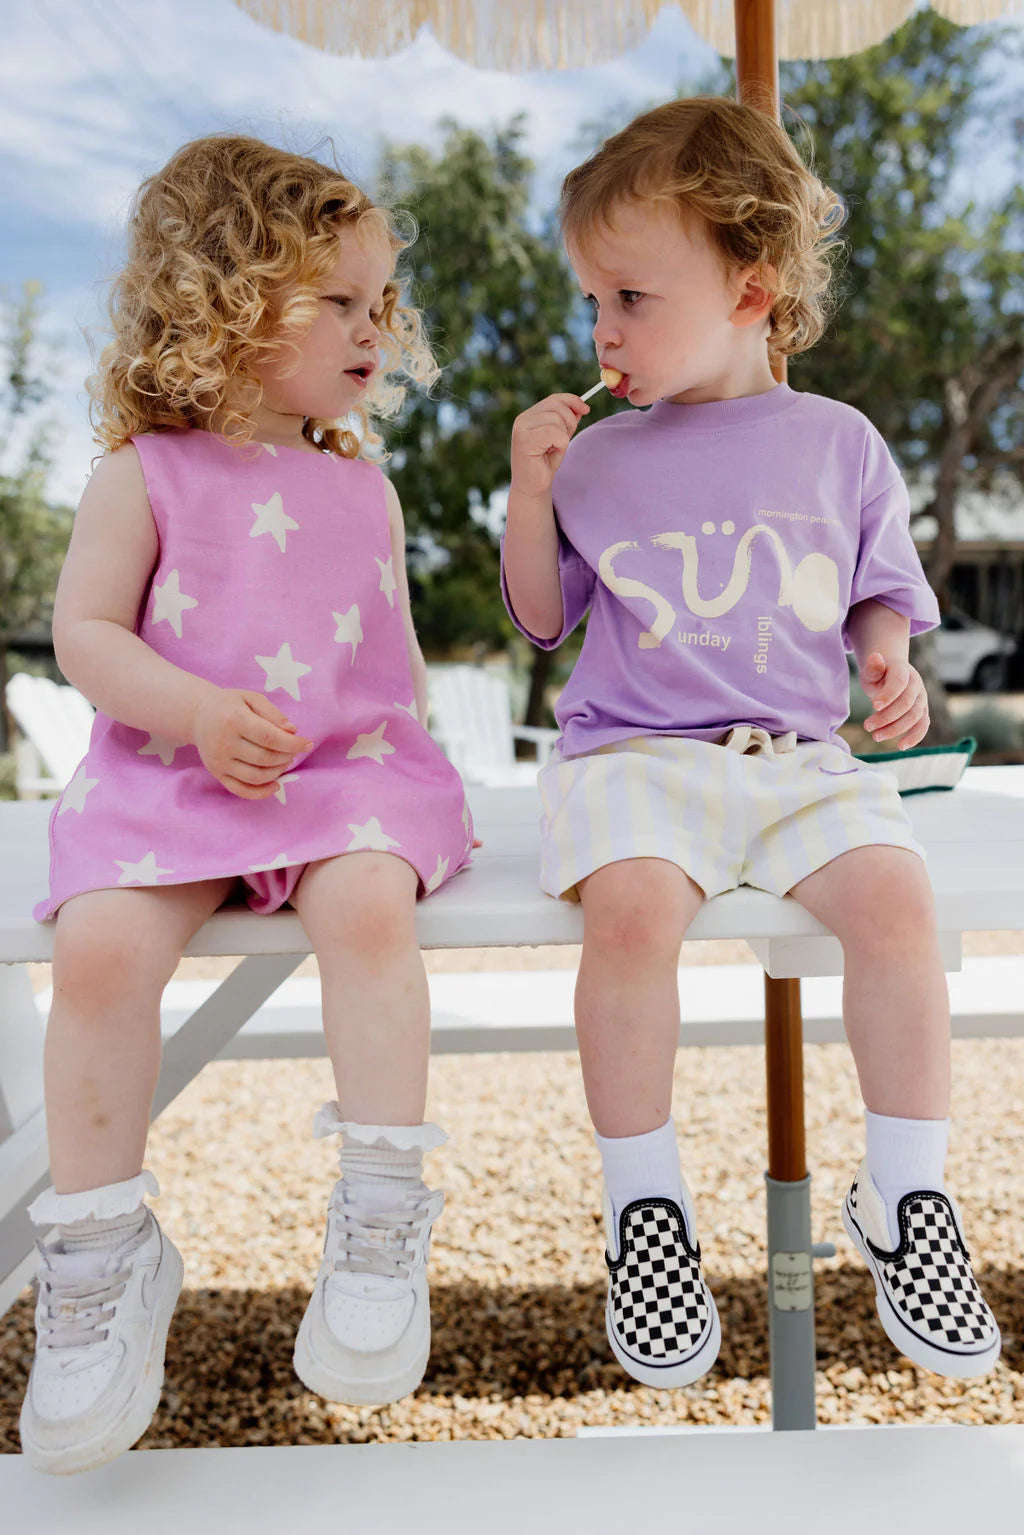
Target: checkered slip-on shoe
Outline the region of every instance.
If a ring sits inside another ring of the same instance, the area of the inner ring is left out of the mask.
[[[914,1191],[903,1196],[898,1204],[899,1245],[892,1249],[883,1202],[863,1162],[843,1205],[842,1218],[848,1234],[868,1266],[875,1283],[877,1311],[887,1336],[911,1361],[941,1375],[964,1379],[982,1376],[995,1365],[1001,1349],[1000,1331],[973,1275],[958,1208],[950,1195],[934,1191]]]
[[[602,1202],[607,1240],[606,1262],[610,1274],[605,1328],[613,1353],[626,1372],[641,1383],[657,1387],[679,1387],[695,1382],[713,1366],[722,1340],[715,1302],[703,1279],[691,1200],[684,1184],[682,1207],[670,1198],[658,1196],[631,1202],[620,1213],[616,1228],[607,1191]]]

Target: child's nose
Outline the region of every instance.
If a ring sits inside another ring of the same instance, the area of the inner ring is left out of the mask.
[[[618,344],[620,338],[611,322],[600,315],[595,320],[592,333],[595,346],[599,352],[606,346]]]

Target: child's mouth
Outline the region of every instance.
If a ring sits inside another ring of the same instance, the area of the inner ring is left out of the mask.
[[[363,387],[367,384],[374,371],[372,365],[362,365],[356,368],[345,370],[347,376]]]
[[[623,374],[618,383],[608,391],[616,398],[625,398],[628,393],[630,385],[630,376],[627,374]]]

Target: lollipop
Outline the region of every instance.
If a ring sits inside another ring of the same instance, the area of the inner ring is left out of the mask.
[[[580,397],[584,402],[593,396],[603,387],[614,389],[621,381],[624,375],[621,371],[613,368],[601,368],[600,373],[600,381]]]

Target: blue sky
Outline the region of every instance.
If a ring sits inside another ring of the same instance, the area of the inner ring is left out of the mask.
[[[589,123],[614,123],[703,79],[717,58],[674,7],[665,8],[642,45],[612,62],[580,71],[511,74],[478,70],[444,52],[427,32],[402,53],[381,60],[330,56],[261,26],[226,0],[0,0],[5,49],[0,59],[0,202],[4,210],[0,286],[12,297],[27,278],[44,283],[47,339],[56,350],[53,368],[61,444],[50,491],[71,504],[78,500],[93,452],[82,383],[90,364],[83,331],[100,323],[104,283],[117,266],[123,220],[136,185],[187,139],[206,132],[234,128],[307,152],[328,135],[349,173],[369,186],[383,141],[437,143],[439,119],[446,115],[481,129],[506,123],[519,111],[525,115],[527,151],[538,166],[536,198],[549,203],[563,174],[579,157],[581,137]]]

